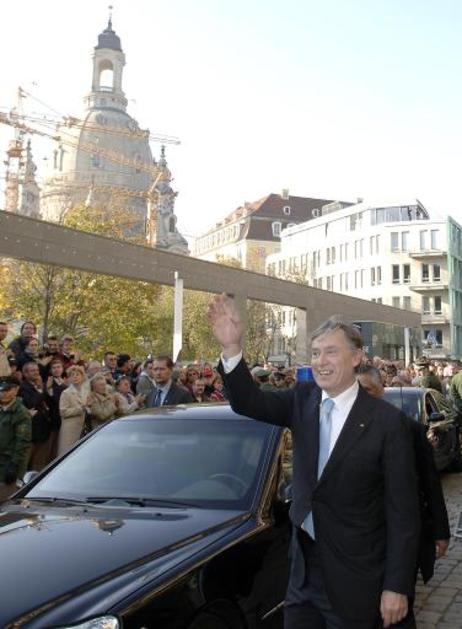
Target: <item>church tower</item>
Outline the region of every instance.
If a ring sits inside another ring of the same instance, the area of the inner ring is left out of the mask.
[[[144,232],[147,212],[147,195],[156,174],[149,143],[149,131],[140,129],[138,122],[127,113],[127,100],[123,91],[122,82],[125,57],[119,37],[113,29],[111,17],[107,26],[100,34],[92,56],[93,66],[90,92],[84,98],[85,111],[82,118],[67,117],[57,128],[55,144],[42,196],[42,213],[45,220],[59,221],[69,208],[87,202],[90,196],[93,204],[106,208],[121,207],[133,213],[135,231]]]
[[[34,218],[40,218],[40,190],[36,180],[35,174],[37,169],[32,156],[31,143],[28,139],[25,149],[23,143],[23,137],[20,136],[10,141],[9,147],[7,151],[7,158],[5,162],[6,168],[5,203],[5,210]]]
[[[158,175],[151,188],[148,200],[147,235],[147,239],[149,244],[157,248],[167,250],[171,252],[186,255],[190,254],[187,241],[178,230],[176,224],[176,216],[174,212],[174,207],[175,199],[178,193],[173,190],[171,186],[172,178],[165,156],[165,147],[162,145],[160,161],[157,163],[158,169]]]
[[[127,113],[127,99],[123,90],[123,71],[126,61],[120,38],[114,30],[111,15],[106,28],[99,34],[92,56],[91,90],[84,98],[85,111],[82,118],[67,117],[57,128],[55,144],[41,200],[42,215],[46,220],[59,221],[70,208],[80,205],[99,207],[108,211],[116,207],[130,211],[134,220],[132,232],[145,235],[151,244],[168,250],[189,253],[186,241],[177,230],[174,212],[174,199],[176,195],[170,186],[171,176],[166,164],[164,153],[158,164],[153,159],[149,143],[150,135],[148,130],[141,129],[137,121]],[[158,227],[155,232],[151,229],[154,224]]]
[[[125,56],[122,50],[120,39],[112,29],[112,18],[110,17],[106,28],[98,37],[98,45],[95,47],[93,57],[93,74],[91,90],[90,94],[86,98],[86,105],[87,109],[98,108],[104,108],[110,106],[125,112],[127,107],[127,100],[122,89],[122,78],[123,68],[125,64]]]

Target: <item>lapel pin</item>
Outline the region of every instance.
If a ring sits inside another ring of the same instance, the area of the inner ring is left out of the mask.
[[[364,428],[364,423],[360,423],[359,426],[359,427]]]

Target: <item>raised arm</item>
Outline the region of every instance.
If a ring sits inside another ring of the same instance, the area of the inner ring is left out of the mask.
[[[224,379],[231,406],[235,412],[272,424],[290,426],[292,417],[294,393],[293,389],[277,391],[261,391],[254,381],[243,358],[237,364],[233,360],[231,368],[227,361],[242,354],[245,331],[245,326],[233,299],[223,294],[215,297],[209,307],[208,317],[214,336],[222,347],[222,356],[224,360],[219,366],[219,370]]]

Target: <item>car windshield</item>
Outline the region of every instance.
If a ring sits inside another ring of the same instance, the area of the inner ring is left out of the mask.
[[[406,394],[406,391],[398,387],[385,388],[384,399],[401,410],[409,417],[414,420],[419,422],[422,421],[421,405],[422,401],[420,395],[410,394]]]
[[[143,506],[170,506],[174,508],[188,506],[247,509],[250,505],[257,486],[269,432],[267,426],[246,419],[224,420],[135,418],[128,420],[114,421],[90,437],[53,469],[28,492],[26,497],[35,499],[46,498],[80,500],[102,504],[113,499]]]

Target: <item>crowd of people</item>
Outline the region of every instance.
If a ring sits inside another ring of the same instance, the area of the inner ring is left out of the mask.
[[[0,432],[0,468],[0,483],[13,484],[27,469],[40,470],[56,457],[62,455],[83,435],[107,421],[145,407],[226,400],[227,396],[221,375],[211,363],[196,363],[176,367],[169,356],[148,357],[144,361],[138,360],[125,353],[105,351],[102,361],[84,358],[75,348],[74,340],[69,334],[61,338],[50,336],[42,346],[37,337],[37,328],[33,322],[27,320],[22,326],[19,335],[6,345],[9,330],[6,322],[0,322],[0,413],[14,412],[22,424],[23,444],[15,462],[11,463],[9,454],[3,456],[1,452],[8,451],[11,436],[7,430]],[[402,361],[390,361],[375,357],[367,362],[380,370],[383,386],[429,386],[452,399],[462,413],[462,371],[458,362],[432,361],[422,358],[407,368]],[[297,380],[297,367],[280,367],[269,364],[256,364],[251,369],[252,376],[262,390],[273,390],[292,387]],[[7,458],[10,462],[5,479],[5,462]]]

